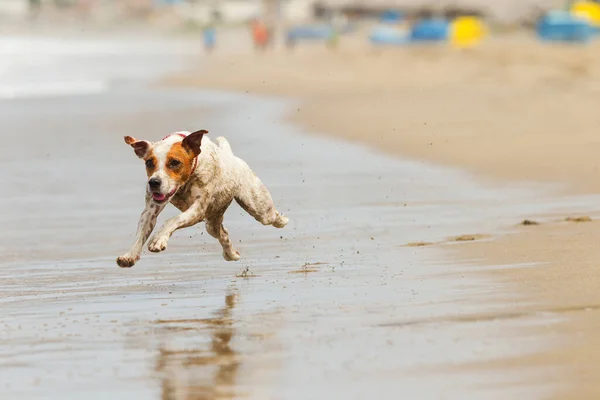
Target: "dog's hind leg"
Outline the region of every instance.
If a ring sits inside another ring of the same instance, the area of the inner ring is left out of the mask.
[[[207,217],[206,222],[206,229],[209,234],[215,238],[218,239],[223,249],[223,258],[227,261],[236,261],[240,259],[240,255],[238,251],[234,249],[230,240],[227,229],[223,225],[223,215],[221,212],[220,214]]]
[[[271,225],[277,228],[284,228],[290,220],[277,211],[274,204],[270,193],[266,187],[258,177],[252,173],[248,180],[241,187],[238,194],[235,198],[236,202],[247,212],[258,221],[264,225]]]

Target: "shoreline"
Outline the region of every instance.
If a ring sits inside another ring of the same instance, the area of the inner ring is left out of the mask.
[[[388,50],[375,53],[354,42],[334,53],[316,46],[307,46],[289,55],[282,52],[260,55],[214,56],[198,69],[164,80],[170,85],[226,90],[243,93],[273,95],[300,100],[300,107],[287,119],[311,132],[317,132],[365,144],[386,153],[465,170],[477,179],[499,186],[509,182],[541,182],[563,186],[556,192],[583,195],[597,193],[600,188],[600,174],[596,154],[600,147],[595,130],[600,124],[594,105],[600,103],[600,75],[593,67],[600,64],[600,57],[592,53],[597,46],[579,47],[546,46],[523,38],[513,37],[491,42],[490,46],[463,52],[437,47],[398,51]],[[551,314],[563,320],[553,327],[537,328],[539,338],[558,337],[561,344],[538,354],[508,359],[494,367],[507,369],[516,366],[557,367],[562,373],[550,372],[540,379],[558,380],[564,388],[555,392],[552,398],[594,398],[600,391],[594,367],[600,359],[594,329],[600,322],[600,296],[595,291],[599,278],[594,275],[596,262],[600,262],[600,251],[588,251],[600,238],[597,222],[567,223],[563,219],[573,215],[567,210],[553,222],[542,221],[540,225],[518,227],[489,241],[476,241],[441,247],[449,258],[474,265],[497,265],[492,271],[475,271],[510,285],[531,301],[515,303],[510,310],[523,315]],[[407,74],[399,77],[393,66],[402,65]],[[510,268],[518,264],[537,265],[533,268]],[[590,203],[589,212],[596,215],[599,210]],[[449,70],[456,74],[449,79],[442,73]],[[544,214],[531,214],[531,219],[544,218]],[[490,119],[498,122],[490,127]]]

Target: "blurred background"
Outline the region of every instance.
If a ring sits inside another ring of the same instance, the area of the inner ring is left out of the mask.
[[[58,21],[73,21],[85,19],[86,23],[116,23],[126,21],[139,21],[150,22],[165,26],[195,26],[218,22],[227,25],[244,23],[253,18],[260,18],[279,22],[296,23],[319,19],[330,18],[337,13],[353,19],[380,17],[384,11],[396,11],[408,16],[432,16],[452,18],[461,15],[473,15],[480,16],[493,23],[510,25],[533,24],[545,13],[551,10],[566,10],[574,4],[594,3],[593,1],[557,0],[500,0],[492,2],[473,0],[450,0],[446,1],[420,0],[374,0],[370,1],[350,0],[121,0],[3,0],[0,6],[0,14],[3,24],[20,21],[29,18],[45,22]]]
[[[17,19],[22,18],[32,12],[42,12],[49,18],[61,12],[81,16],[89,16],[99,20],[123,17],[151,18],[166,14],[173,18],[201,22],[207,22],[215,17],[226,23],[240,22],[263,13],[295,21],[321,15],[329,10],[335,10],[356,14],[373,14],[388,9],[402,10],[406,12],[428,11],[436,13],[451,13],[462,12],[475,13],[500,21],[516,23],[520,21],[533,20],[539,13],[574,2],[557,0],[501,0],[493,3],[475,0],[430,1],[424,0],[376,0],[370,1],[348,0],[191,0],[10,0],[3,0],[1,7],[3,19]]]

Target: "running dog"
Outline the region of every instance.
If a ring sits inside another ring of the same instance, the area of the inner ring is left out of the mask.
[[[148,248],[151,252],[161,252],[167,248],[168,240],[176,230],[192,226],[204,220],[207,232],[219,241],[223,249],[223,258],[228,261],[240,260],[240,253],[233,248],[227,230],[223,225],[223,215],[234,199],[242,208],[263,225],[271,225],[277,228],[284,228],[289,220],[276,210],[270,192],[244,161],[233,154],[229,144],[225,138],[219,137],[214,142],[204,137],[209,131],[201,130],[196,132],[178,132],[167,136],[160,141],[153,143],[128,136],[124,137],[126,143],[132,147],[136,155],[145,162],[146,172],[148,177],[145,208],[139,220],[135,242],[127,253],[117,258],[117,264],[124,268],[132,267],[139,259],[143,247],[155,226],[157,217],[169,202],[181,211],[181,214],[167,220],[149,241]]]

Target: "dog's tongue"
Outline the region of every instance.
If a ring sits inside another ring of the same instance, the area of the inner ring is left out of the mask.
[[[152,193],[154,200],[159,201],[164,201],[166,199],[166,195],[157,193]]]

